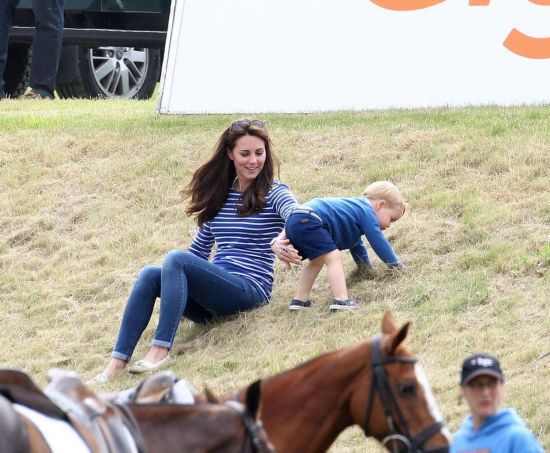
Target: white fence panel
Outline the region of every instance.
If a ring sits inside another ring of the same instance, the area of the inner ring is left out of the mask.
[[[507,105],[549,103],[550,94],[550,0],[225,0],[173,0],[158,108],[163,113],[303,112],[491,104]]]

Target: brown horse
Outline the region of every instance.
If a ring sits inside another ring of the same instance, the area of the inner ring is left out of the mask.
[[[261,419],[271,442],[280,453],[314,453],[326,451],[342,431],[353,425],[359,425],[367,436],[372,436],[392,451],[441,453],[449,451],[450,437],[443,423],[427,379],[416,359],[405,344],[410,322],[398,329],[391,311],[387,311],[383,317],[381,334],[356,345],[322,355],[298,367],[262,380],[262,410]],[[246,393],[242,389],[235,394],[227,397],[243,401]]]
[[[172,452],[206,453],[211,452],[239,453],[244,452],[268,453],[275,452],[261,427],[255,420],[259,406],[260,396],[260,384],[250,385],[246,393],[245,404],[203,404],[199,405],[122,403],[100,398],[92,392],[74,375],[59,374],[42,393],[25,374],[14,370],[0,370],[0,452],[5,453],[31,452],[36,453],[61,451],[74,453],[89,451],[93,453]]]
[[[244,405],[231,401],[223,403],[208,390],[207,395],[209,403],[194,405],[173,403],[173,399],[158,395],[155,397],[154,389],[144,389],[143,384],[147,385],[152,379],[148,379],[141,384],[133,397],[134,403],[130,402],[126,405],[136,420],[144,439],[148,451],[172,453],[179,451],[193,453],[209,452],[232,453],[274,453],[275,449],[269,441],[261,424],[256,419],[259,410],[261,389],[259,380],[246,388]],[[186,430],[185,444],[177,433]],[[149,399],[161,402],[143,403]],[[166,379],[166,374],[157,376]]]

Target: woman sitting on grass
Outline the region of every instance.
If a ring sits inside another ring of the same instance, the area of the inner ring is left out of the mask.
[[[286,263],[299,263],[300,259],[291,247],[286,248],[287,240],[276,238],[283,228],[285,220],[297,203],[294,196],[286,185],[274,180],[274,161],[271,150],[271,142],[263,120],[244,119],[235,122],[221,134],[212,158],[195,172],[189,185],[180,192],[190,201],[185,212],[196,218],[199,228],[187,251],[177,250],[169,252],[161,266],[147,266],[141,271],[130,295],[124,312],[118,337],[111,359],[105,370],[94,378],[92,382],[105,382],[126,367],[143,332],[151,318],[156,299],[160,297],[160,316],[151,347],[144,359],[138,361],[128,369],[134,374],[155,370],[165,365],[171,359],[169,355],[181,318],[185,317],[197,323],[205,323],[217,317],[224,317],[265,305],[269,302],[273,284],[274,253]],[[208,261],[214,244],[218,247],[212,261]]]

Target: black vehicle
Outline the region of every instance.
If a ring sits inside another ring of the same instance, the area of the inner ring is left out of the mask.
[[[63,98],[82,97],[86,98],[113,97],[145,99],[151,97],[159,77],[168,24],[171,0],[65,0],[65,23],[62,53],[57,76],[57,94]],[[13,97],[20,95],[28,84],[34,27],[34,19],[30,0],[21,0],[16,10],[9,44],[8,59],[4,76],[6,93]]]

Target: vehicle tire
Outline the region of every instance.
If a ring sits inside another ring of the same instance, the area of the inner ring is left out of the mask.
[[[64,47],[58,74],[57,93],[62,98],[102,98],[147,99],[151,97],[158,81],[160,69],[160,50],[149,48],[111,47],[88,48],[73,46]],[[62,65],[66,65],[72,69],[65,71]]]
[[[29,84],[31,61],[32,49],[30,45],[26,44],[19,44],[13,43],[9,45],[8,54],[8,58],[6,64],[4,76],[5,88],[5,92],[8,97],[16,98],[24,93]]]

